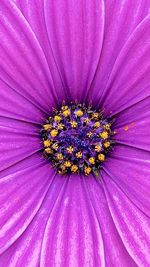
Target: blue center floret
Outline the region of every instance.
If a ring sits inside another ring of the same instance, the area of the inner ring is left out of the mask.
[[[114,134],[111,129],[111,121],[105,118],[101,111],[92,110],[91,106],[86,107],[84,104],[75,103],[71,103],[68,105],[62,105],[59,111],[54,108],[52,116],[47,119],[41,130],[43,144],[44,146],[44,154],[51,162],[53,167],[55,167],[60,174],[65,174],[78,173],[86,175],[93,173],[97,176],[108,152],[111,150],[112,144],[111,136]]]

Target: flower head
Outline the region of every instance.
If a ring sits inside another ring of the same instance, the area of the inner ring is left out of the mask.
[[[150,130],[150,77],[149,73],[150,35],[150,4],[148,0],[111,0],[88,0],[84,1],[66,0],[30,0],[26,1],[18,0],[0,0],[0,153],[0,266],[5,267],[33,267],[40,266],[44,267],[55,266],[65,267],[84,266],[88,267],[111,266],[150,266],[150,221],[150,182],[149,178],[150,162],[150,144],[149,140]]]

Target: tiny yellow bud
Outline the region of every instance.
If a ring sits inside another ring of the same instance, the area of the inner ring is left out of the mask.
[[[89,138],[93,136],[93,133],[92,132],[88,132],[87,135]]]
[[[91,167],[85,167],[84,170],[85,175],[91,174],[90,173],[92,169]]]
[[[72,165],[71,170],[74,174],[78,169],[78,166],[76,165]]]
[[[53,129],[50,133],[52,137],[56,137],[58,135],[58,131],[55,129]]]
[[[96,112],[92,114],[92,118],[94,119],[98,119],[99,117],[99,113]]]
[[[106,139],[108,138],[108,132],[104,131],[100,134],[101,138]]]
[[[43,125],[43,128],[46,130],[48,130],[52,128],[52,125],[50,124],[47,124]]]
[[[68,109],[64,110],[63,113],[64,117],[66,117],[70,115],[70,110]]]
[[[96,152],[100,152],[101,150],[101,146],[99,145],[95,145],[95,150]]]
[[[74,149],[72,146],[68,146],[70,147],[67,147],[67,152],[71,154],[72,154],[72,153]]]
[[[107,130],[111,130],[110,129],[111,124],[107,124],[105,126],[104,124],[104,128]]]
[[[95,158],[94,157],[90,157],[89,160],[89,161],[91,164],[95,164]]]
[[[52,147],[54,150],[58,150],[59,147],[57,143],[56,143],[52,145]]]
[[[71,162],[69,161],[67,161],[63,164],[67,167],[71,167]]]
[[[48,140],[44,140],[44,142],[43,142],[45,147],[49,147],[51,145],[51,141],[47,139]]]
[[[100,126],[100,122],[96,121],[98,122],[95,122],[93,126],[96,128],[99,128]]]
[[[57,127],[58,129],[62,130],[64,127],[65,126],[61,123],[59,123]]]
[[[62,163],[58,172],[61,174],[64,174],[66,171],[66,166],[64,165]]]
[[[44,151],[49,154],[52,154],[53,152],[51,148],[45,148],[45,150]]]
[[[68,109],[68,106],[66,105],[64,106],[61,107],[61,108],[63,111]]]
[[[59,122],[61,121],[61,117],[57,115],[54,116],[54,121]]]
[[[58,153],[57,156],[58,160],[62,160],[63,158],[63,154],[62,153]]]
[[[106,142],[103,144],[105,148],[111,147],[110,146],[110,142]]]
[[[78,110],[75,112],[76,116],[80,117],[83,116],[83,111],[82,110]]]
[[[105,155],[103,154],[99,154],[98,156],[98,160],[103,161],[105,160]]]
[[[80,151],[76,153],[76,157],[78,158],[82,158],[82,152]]]
[[[85,117],[84,122],[88,124],[90,121],[90,119],[89,118],[86,118]]]
[[[76,128],[78,124],[76,121],[71,121],[70,123],[72,127],[72,128]]]

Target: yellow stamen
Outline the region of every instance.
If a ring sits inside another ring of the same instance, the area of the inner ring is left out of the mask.
[[[90,119],[89,118],[86,118],[85,117],[84,122],[88,124],[90,121]]]
[[[108,138],[108,132],[104,131],[100,134],[101,138],[106,139]]]
[[[94,157],[90,157],[89,160],[89,161],[91,164],[95,164],[95,158]]]
[[[58,172],[61,174],[64,174],[66,171],[66,165],[65,167],[62,163]]]
[[[59,123],[57,127],[58,129],[62,130],[64,127],[65,126],[61,123]]]
[[[63,111],[68,109],[68,106],[66,105],[64,106],[61,107],[61,108]]]
[[[50,148],[46,148],[45,151],[46,153],[51,154],[53,153],[52,149]]]
[[[87,135],[89,138],[93,136],[93,133],[92,132],[88,132]]]
[[[56,143],[52,145],[52,147],[54,150],[58,150],[59,147],[57,143]]]
[[[58,135],[58,131],[55,129],[53,129],[50,133],[52,137],[56,137]]]
[[[71,167],[71,162],[69,161],[67,161],[63,164],[67,167]]]
[[[104,124],[104,128],[107,130],[111,130],[110,129],[111,124],[107,124],[105,126]]]
[[[71,170],[74,174],[78,169],[78,166],[76,165],[72,165]]]
[[[99,113],[95,112],[92,114],[92,119],[98,119],[99,117]]]
[[[76,116],[80,117],[83,116],[83,111],[82,110],[78,110],[75,112]]]
[[[100,152],[101,150],[101,146],[99,145],[95,145],[95,150],[96,152]]]
[[[66,117],[70,115],[70,110],[68,109],[64,110],[63,113],[64,117]]]
[[[78,158],[82,158],[82,152],[80,151],[76,153],[76,157]]]
[[[51,145],[51,141],[47,139],[48,140],[46,140],[43,142],[45,147],[49,147]]]
[[[62,153],[58,153],[57,155],[57,159],[60,160],[64,159],[63,158],[63,154]]]
[[[61,121],[61,117],[57,115],[54,117],[54,121],[59,122]]]
[[[85,175],[91,174],[90,173],[92,170],[92,168],[90,167],[85,167],[84,170]]]
[[[76,128],[78,124],[76,121],[71,121],[70,123],[72,127],[72,128]]]
[[[103,161],[105,160],[105,155],[103,154],[98,154],[98,160]]]
[[[50,124],[47,124],[43,125],[43,128],[46,130],[48,130],[52,128],[52,125]]]
[[[99,128],[100,126],[100,122],[96,121],[98,122],[95,122],[93,126],[96,128]]]
[[[106,142],[103,144],[105,148],[111,147],[110,146],[110,142]]]
[[[71,146],[67,147],[68,154],[69,152],[71,155],[74,149],[73,146]]]

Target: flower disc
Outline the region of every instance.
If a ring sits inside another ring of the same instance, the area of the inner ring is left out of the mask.
[[[103,116],[102,112],[92,110],[91,106],[86,107],[84,104],[75,103],[71,103],[68,105],[62,105],[59,111],[54,108],[53,114],[46,121],[41,130],[43,144],[44,146],[44,154],[50,161],[60,174],[82,173],[86,175],[93,173],[98,174],[98,173],[107,154],[110,151],[112,143],[111,137],[113,133],[111,129],[111,122]]]

